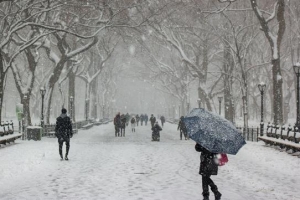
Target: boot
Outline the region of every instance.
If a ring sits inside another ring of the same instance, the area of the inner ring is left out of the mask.
[[[218,191],[214,193],[215,195],[215,200],[221,200],[221,198],[222,194]]]
[[[61,160],[63,160],[62,151],[62,149],[59,149],[59,154],[61,158]]]
[[[212,188],[211,186],[211,189],[215,196],[215,200],[220,200],[222,195],[218,190],[217,186],[213,186]]]
[[[65,155],[65,160],[68,160],[68,154]]]
[[[209,192],[205,190],[205,192],[204,190],[202,194],[203,196],[203,200],[209,200]]]

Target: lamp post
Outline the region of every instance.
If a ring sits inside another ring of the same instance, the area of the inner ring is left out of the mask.
[[[86,99],[85,102],[85,113],[86,121],[88,121],[88,99]]]
[[[175,105],[173,105],[173,119],[175,119]]]
[[[262,82],[258,84],[258,87],[260,91],[261,95],[261,118],[260,127],[261,125],[260,132],[260,136],[263,136],[264,123],[263,120],[264,119],[263,116],[263,99],[264,91],[266,87],[266,84],[263,82]]]
[[[219,115],[221,115],[221,104],[223,97],[218,97],[219,105]]]
[[[297,106],[296,105],[297,109],[297,114],[296,123],[296,127],[299,127],[300,125],[300,118],[299,103],[299,84],[300,68],[300,63],[297,63],[297,64],[293,66],[297,79],[297,96],[296,100]]]
[[[105,116],[104,104],[102,106],[102,118],[103,120],[105,118],[104,114]]]
[[[73,107],[74,97],[72,96],[70,96],[70,116],[72,122],[73,120]]]
[[[44,98],[46,91],[47,90],[43,87],[40,88],[40,93],[42,97],[42,101],[41,116],[41,127],[44,127],[44,115],[43,111],[44,109]]]
[[[23,124],[22,122],[23,128],[22,139],[23,141],[26,137],[26,133],[27,121],[27,114],[26,110],[27,102],[27,94],[24,94],[23,99],[23,114],[24,112],[23,120]]]

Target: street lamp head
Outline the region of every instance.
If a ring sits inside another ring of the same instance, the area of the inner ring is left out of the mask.
[[[297,76],[299,76],[300,74],[300,63],[297,63],[297,64],[293,66],[294,71]]]
[[[262,82],[258,84],[258,89],[259,87],[260,92],[264,92],[265,88],[266,88],[266,84],[263,82]]]
[[[218,101],[221,102],[222,102],[223,97],[219,96],[221,97],[218,97]]]
[[[41,87],[40,90],[41,95],[44,96],[46,92],[46,89],[43,87]]]

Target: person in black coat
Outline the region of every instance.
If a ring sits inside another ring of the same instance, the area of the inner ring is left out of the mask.
[[[63,159],[62,150],[63,144],[65,141],[66,145],[66,149],[65,160],[68,160],[68,155],[70,147],[70,137],[71,139],[73,135],[72,124],[70,118],[66,115],[67,111],[64,107],[61,111],[62,113],[56,120],[55,134],[58,139],[59,147],[59,152],[61,159]]]
[[[120,136],[120,132],[121,122],[120,112],[118,112],[114,119],[115,133],[115,137]]]
[[[153,115],[152,113],[150,118],[151,126],[152,127],[153,127],[155,122],[156,122],[156,119]]]
[[[180,130],[180,140],[182,140],[182,135],[184,135],[186,141],[188,139],[187,135],[187,131],[184,121],[183,122],[184,116],[181,116],[180,119],[177,130]]]
[[[195,150],[199,152],[201,152],[200,159],[200,167],[199,174],[202,175],[202,184],[203,194],[202,192],[204,199],[202,200],[208,200],[209,198],[209,185],[211,189],[215,196],[215,200],[220,200],[221,198],[221,193],[219,192],[217,187],[211,179],[211,175],[217,175],[218,171],[218,165],[215,159],[216,159],[216,154],[212,153],[197,143],[195,146]]]
[[[147,126],[148,119],[148,115],[146,113],[144,116],[145,125]]]
[[[152,141],[160,141],[160,131],[162,131],[162,129],[159,125],[158,122],[155,122],[153,127],[150,129],[153,131],[152,134]]]
[[[162,126],[162,128],[165,122],[165,117],[162,115],[160,118]]]

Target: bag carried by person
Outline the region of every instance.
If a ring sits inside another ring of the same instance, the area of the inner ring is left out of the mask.
[[[224,166],[228,161],[228,159],[227,154],[220,153],[222,154],[217,154],[216,157],[216,162],[218,165],[219,166]]]

